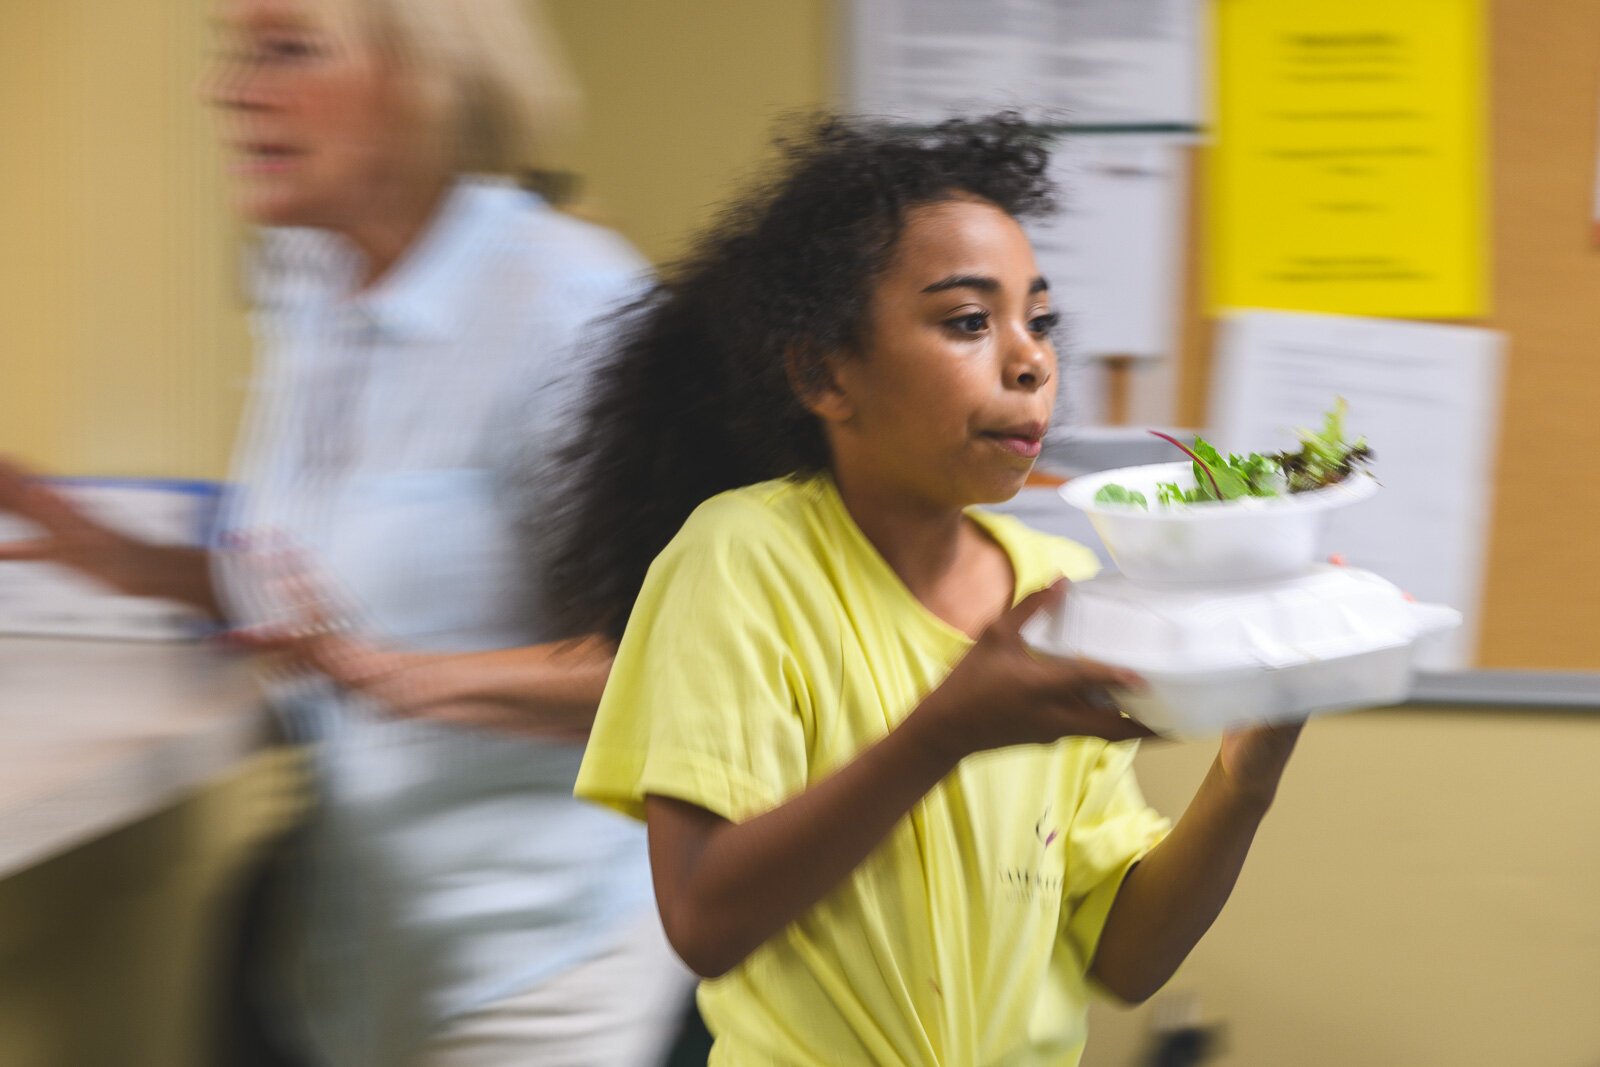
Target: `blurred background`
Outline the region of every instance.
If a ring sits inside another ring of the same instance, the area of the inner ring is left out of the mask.
[[[1248,0],[956,4],[897,0],[550,0],[545,7],[584,94],[583,118],[538,181],[663,263],[761,166],[775,119],[801,109],[858,105],[920,123],[960,99],[1046,106],[1072,150],[1067,210],[1096,211],[1094,237],[1040,239],[1068,270],[1107,247],[1125,255],[1122,321],[1082,325],[1072,379],[1080,390],[1054,454],[1064,475],[1098,445],[1138,462],[1141,427],[1294,427],[1306,373],[1279,360],[1242,307],[1494,331],[1395,340],[1446,361],[1419,379],[1354,361],[1315,386],[1371,391],[1387,425],[1445,426],[1401,458],[1447,499],[1381,534],[1425,560],[1446,555],[1475,629],[1428,703],[1314,722],[1229,908],[1168,989],[1138,1011],[1096,1008],[1086,1065],[1141,1063],[1164,1027],[1208,1030],[1218,1065],[1600,1065],[1600,684],[1600,573],[1591,560],[1600,507],[1589,468],[1600,440],[1600,245],[1596,245],[1600,8],[1588,0],[1404,0],[1384,4],[1307,1],[1291,27]],[[93,477],[224,478],[251,370],[244,231],[228,212],[213,121],[195,96],[212,44],[203,0],[7,0],[0,14],[0,451],[52,472]],[[61,815],[28,793],[0,751],[0,1062],[10,1065],[197,1064],[207,1025],[212,921],[253,845],[293,816],[282,760],[239,735],[200,781],[178,780],[150,762],[146,808],[96,814],[46,849],[24,846]],[[1418,32],[1370,63],[1398,65],[1433,113],[1405,137],[1437,170],[1380,179],[1345,201],[1335,221],[1272,199],[1296,179],[1259,163],[1284,150],[1275,122],[1307,80],[1272,42],[1327,48]],[[1387,242],[1416,250],[1418,262],[1298,287],[1271,235],[1346,233],[1381,194],[1391,219],[1441,212]],[[1024,83],[989,91],[994,71],[1084,70],[1124,62],[1138,84],[1139,45],[1173,78],[1171,112],[1097,116],[1087,97],[1037,101]],[[1146,746],[1139,772],[1150,801],[1176,816],[1213,755],[1205,744]],[[63,803],[94,810],[111,769],[104,742],[77,737],[83,784]],[[1154,197],[1086,180],[1076,202],[1072,175],[1160,173]],[[71,711],[35,685],[32,730]],[[1074,10],[1112,46],[1093,54],[1075,36]],[[1016,40],[1060,47],[1029,68]],[[1251,422],[1240,410],[1277,397],[1285,408]],[[1289,325],[1326,341],[1337,324],[1320,320]],[[1273,374],[1291,384],[1248,392]]]

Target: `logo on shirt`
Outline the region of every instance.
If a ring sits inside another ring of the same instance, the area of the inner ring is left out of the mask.
[[[1059,835],[1059,830],[1049,821],[1053,805],[1047,805],[1035,825],[1035,835],[1046,849]]]
[[[1004,867],[999,874],[1006,898],[1014,902],[1027,904],[1036,903],[1043,907],[1059,904],[1063,885],[1063,875],[1045,869],[1048,850],[1060,836],[1060,830],[1051,818],[1052,806],[1047,806],[1035,823],[1034,833],[1038,846],[1038,853],[1031,864]]]

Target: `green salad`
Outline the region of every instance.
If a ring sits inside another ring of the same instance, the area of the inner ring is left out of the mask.
[[[1339,483],[1369,463],[1374,454],[1363,437],[1351,442],[1345,439],[1346,402],[1340,397],[1325,416],[1321,432],[1301,430],[1299,450],[1275,454],[1221,455],[1216,448],[1198,436],[1191,447],[1160,431],[1150,431],[1183,451],[1193,463],[1196,486],[1185,490],[1176,483],[1158,483],[1157,504],[1162,506],[1203,504],[1252,497],[1271,497],[1312,491]],[[1106,484],[1095,495],[1094,502],[1149,508],[1145,494],[1118,484]]]

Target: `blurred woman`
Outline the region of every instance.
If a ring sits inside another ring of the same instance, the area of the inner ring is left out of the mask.
[[[287,655],[295,673],[273,694],[290,735],[309,742],[318,802],[290,852],[290,876],[276,895],[262,995],[275,1031],[292,1058],[320,1066],[650,1063],[668,1039],[689,983],[663,940],[651,901],[641,830],[572,799],[571,790],[612,651],[602,640],[560,641],[542,591],[538,518],[583,380],[583,325],[639,289],[645,265],[619,237],[560,214],[503,179],[530,166],[571,99],[561,70],[519,0],[224,0],[217,19],[225,50],[207,94],[220,111],[240,215],[263,229],[257,273],[260,370],[223,525],[234,551],[194,552],[140,543],[93,521],[20,471],[0,471],[0,505],[38,523],[43,536],[6,554],[70,564],[124,590],[188,601]]]

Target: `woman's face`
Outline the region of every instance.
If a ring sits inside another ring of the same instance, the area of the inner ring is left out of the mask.
[[[402,81],[350,26],[320,14],[315,6],[287,0],[222,0],[217,20],[222,52],[203,93],[222,115],[222,134],[235,184],[235,207],[247,220],[262,225],[309,226],[340,230],[355,224],[388,187],[416,172],[419,154],[414,119],[403,105]]]
[[[1016,221],[991,202],[956,198],[911,209],[890,263],[878,281],[869,304],[869,331],[864,353],[833,363],[833,387],[812,404],[827,425],[835,468],[840,480],[918,505],[942,510],[1008,499],[1022,487],[1051,416],[1056,393],[1056,357],[1050,333],[1056,321],[1028,239]]]

